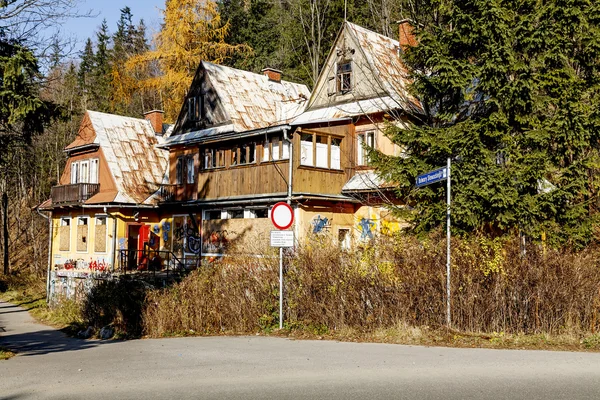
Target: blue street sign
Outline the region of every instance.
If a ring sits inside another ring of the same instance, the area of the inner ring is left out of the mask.
[[[426,173],[421,175],[417,176],[416,182],[416,186],[419,187],[425,186],[434,183],[448,179],[447,178],[447,168],[443,167]]]

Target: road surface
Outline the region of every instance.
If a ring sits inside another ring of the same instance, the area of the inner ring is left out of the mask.
[[[0,345],[18,350],[18,355],[6,361],[0,361],[0,399],[323,399],[600,399],[600,353],[587,353],[444,348],[377,344],[344,343],[329,341],[301,341],[268,337],[199,337],[121,341],[84,340],[68,338],[54,329],[35,323],[26,311],[10,304],[0,302]]]

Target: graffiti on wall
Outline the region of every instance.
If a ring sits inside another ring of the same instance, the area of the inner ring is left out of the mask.
[[[206,234],[203,243],[204,253],[212,253],[221,254],[225,252],[229,241],[228,239],[228,235],[233,233],[226,230],[215,230]]]
[[[365,217],[361,218],[358,224],[358,228],[361,233],[360,240],[369,240],[374,238],[373,231],[376,225],[374,220],[370,218],[363,218]]]
[[[201,245],[202,243],[198,228],[193,222],[188,222],[186,221],[181,224],[177,224],[173,232],[174,240],[178,243],[183,243],[185,247],[185,253],[199,254],[201,249]]]
[[[331,220],[326,217],[322,217],[318,213],[311,221],[312,229],[312,233],[314,234],[318,234],[323,232],[326,233],[330,231],[331,227]]]

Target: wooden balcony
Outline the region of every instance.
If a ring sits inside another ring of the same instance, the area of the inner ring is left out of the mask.
[[[76,204],[84,202],[87,200],[99,191],[100,185],[91,183],[79,183],[77,184],[61,185],[52,187],[51,192],[52,203],[57,205],[64,204]]]

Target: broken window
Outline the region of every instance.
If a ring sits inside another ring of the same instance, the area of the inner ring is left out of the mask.
[[[194,171],[195,173],[194,164],[194,157],[192,156],[188,156],[186,160],[186,173],[187,177],[186,182],[189,184],[193,184],[195,180]]]
[[[78,217],[77,222],[77,237],[76,252],[87,252],[88,232],[88,217]]]
[[[337,92],[342,94],[347,92],[351,90],[352,78],[352,64],[350,60],[345,62],[337,63],[336,80]]]

